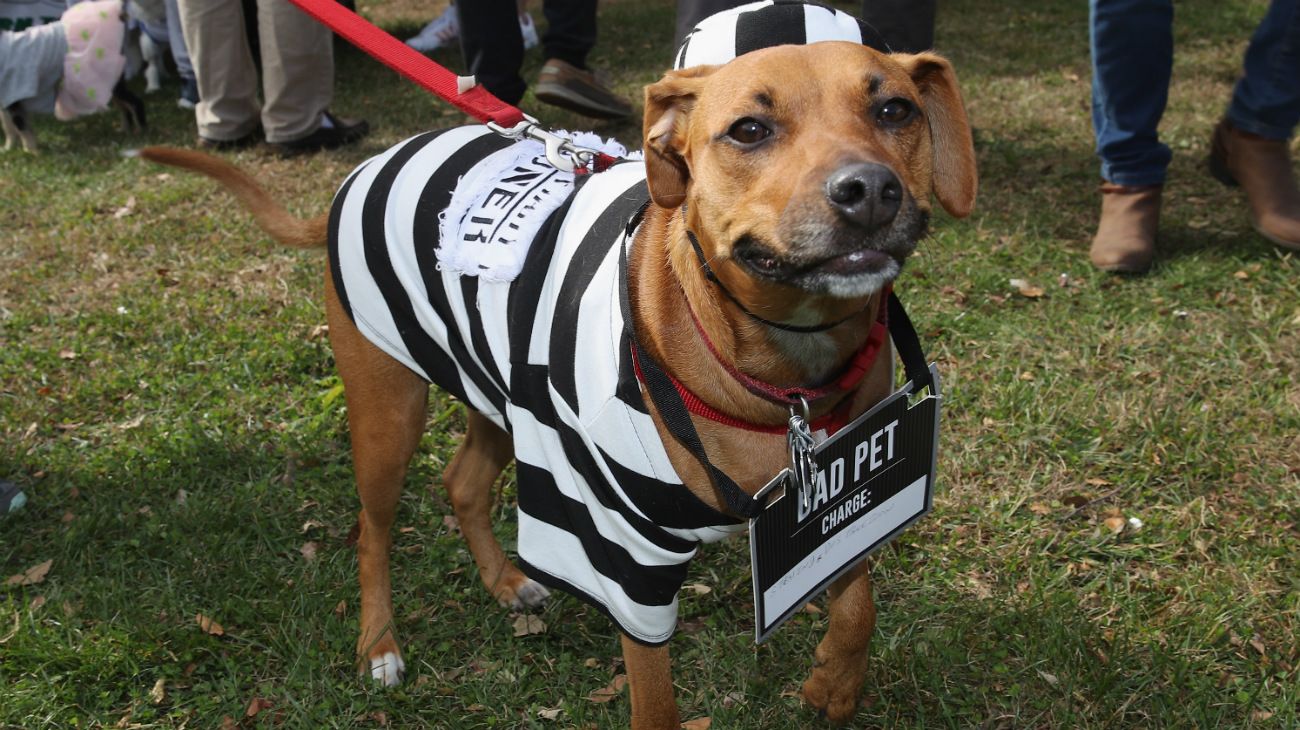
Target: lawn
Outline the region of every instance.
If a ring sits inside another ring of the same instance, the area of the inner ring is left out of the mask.
[[[879,622],[857,727],[935,728],[1300,727],[1300,263],[1251,231],[1242,194],[1213,182],[1204,169],[1210,130],[1223,108],[1264,0],[1178,2],[1176,78],[1161,133],[1174,150],[1158,264],[1146,278],[1121,278],[1093,271],[1086,254],[1099,201],[1089,121],[1086,4],[1069,1],[947,0],[940,9],[938,47],[955,61],[973,121],[982,179],[976,213],[962,222],[941,216],[898,287],[947,386],[935,510],[875,559]],[[20,482],[31,502],[0,523],[0,581],[51,561],[40,581],[0,587],[0,728],[131,727],[622,727],[629,717],[627,693],[601,694],[623,672],[616,632],[594,609],[562,596],[540,611],[544,630],[516,638],[515,619],[482,590],[437,480],[464,428],[461,406],[435,394],[427,433],[401,503],[395,546],[395,602],[408,665],[407,684],[387,691],[358,680],[353,662],[358,593],[350,534],[356,513],[343,401],[322,330],[321,255],[278,248],[209,182],[121,156],[139,144],[192,144],[192,115],[173,107],[176,84],[150,99],[151,131],[127,139],[109,114],[66,124],[36,119],[42,154],[0,153],[0,477]],[[796,695],[827,617],[816,609],[800,614],[764,646],[753,645],[747,543],[741,538],[707,548],[694,565],[672,649],[683,719],[711,718],[715,728],[813,728],[819,721]],[[354,50],[339,46],[335,112],[369,117],[375,131],[357,148],[284,162],[257,150],[229,155],[303,215],[324,210],[341,178],[361,160],[420,130],[462,123],[463,117]],[[606,2],[595,60],[629,96],[658,77],[671,56],[672,1]],[[375,0],[361,8],[398,34],[412,33],[432,12]],[[513,544],[513,484],[505,478],[497,511],[506,548]],[[524,107],[557,127],[590,126],[527,98]],[[639,146],[638,123],[603,124],[602,133]]]

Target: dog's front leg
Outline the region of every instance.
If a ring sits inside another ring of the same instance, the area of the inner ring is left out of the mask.
[[[6,108],[0,108],[0,125],[4,130],[6,140],[4,149],[9,150],[21,146],[26,152],[33,153],[37,152],[35,136],[28,124],[25,111],[21,106],[22,102],[17,102]]]
[[[671,670],[671,661],[667,644],[651,647],[640,644],[625,634],[621,638],[631,695],[632,715],[631,724],[632,730],[678,730],[680,723],[674,692]]]
[[[870,640],[874,631],[876,616],[868,563],[864,561],[831,585],[829,592],[830,627],[815,651],[813,672],[802,688],[805,699],[835,723],[841,724],[851,720],[856,711],[860,689],[866,673]]]

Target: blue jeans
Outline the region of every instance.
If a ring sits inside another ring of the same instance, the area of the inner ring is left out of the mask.
[[[1171,155],[1169,148],[1159,141],[1156,130],[1167,101],[1173,54],[1173,0],[1090,0],[1093,126],[1104,180],[1130,186],[1162,184]],[[1268,11],[1252,37],[1244,59],[1244,73],[1235,88],[1226,116],[1235,128],[1270,139],[1288,140],[1300,120],[1300,0],[1272,0]]]

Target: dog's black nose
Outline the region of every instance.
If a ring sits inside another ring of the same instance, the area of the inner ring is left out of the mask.
[[[843,167],[831,174],[826,183],[826,196],[835,209],[849,220],[870,230],[875,230],[890,223],[898,213],[903,197],[902,186],[896,175],[885,166],[874,163],[855,163]]]

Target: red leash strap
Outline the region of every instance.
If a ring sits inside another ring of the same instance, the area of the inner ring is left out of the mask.
[[[439,65],[333,0],[290,0],[299,8],[385,65],[473,117],[484,123],[491,122],[508,129],[515,127],[525,121],[525,115],[517,108],[503,102],[479,84],[461,94],[457,75]]]

